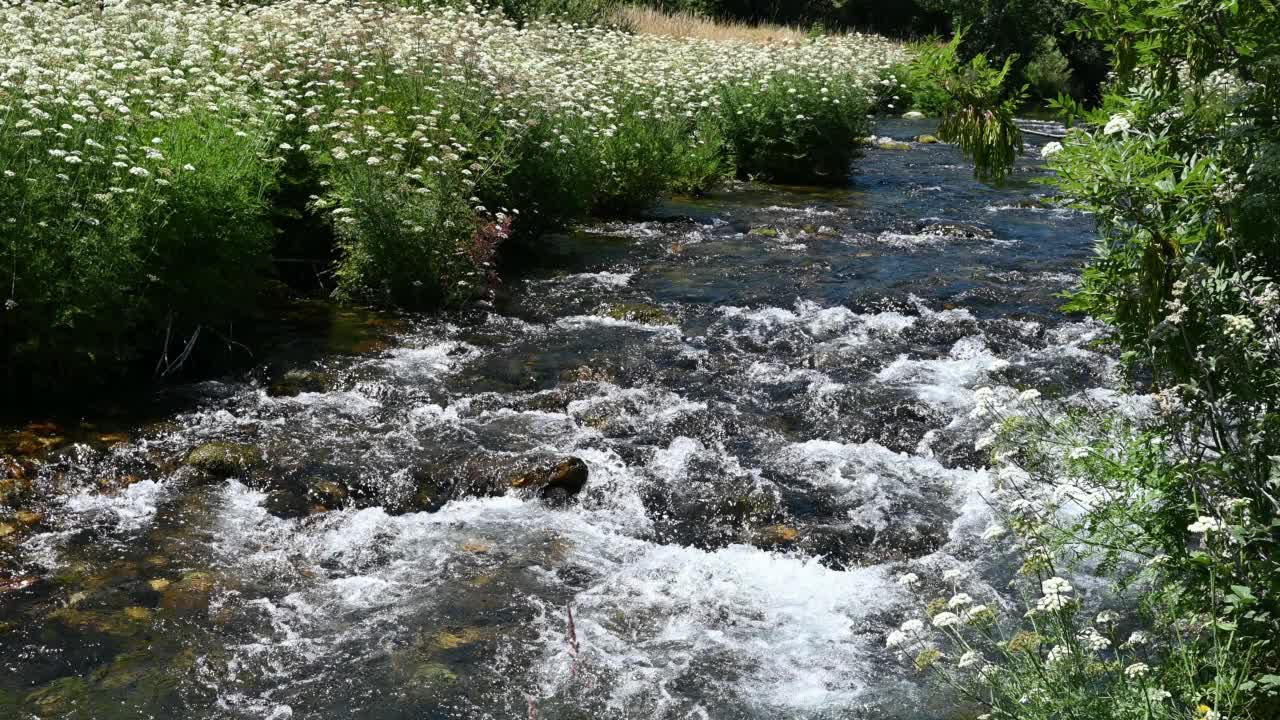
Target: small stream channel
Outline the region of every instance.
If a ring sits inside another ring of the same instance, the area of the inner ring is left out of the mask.
[[[363,316],[346,352],[284,354],[248,380],[210,381],[168,390],[156,402],[179,408],[164,419],[108,432],[83,430],[31,472],[22,502],[39,506],[0,541],[0,717],[115,718],[703,718],[707,719],[946,718],[945,699],[885,652],[884,637],[955,567],[973,593],[989,596],[1008,581],[1007,558],[989,556],[979,537],[992,520],[981,495],[991,482],[973,442],[985,428],[971,416],[974,388],[990,384],[1106,399],[1112,361],[1090,348],[1104,329],[1057,311],[1091,249],[1093,220],[1045,201],[1044,171],[1030,154],[1004,189],[977,185],[955,147],[913,143],[909,150],[868,150],[850,187],[819,191],[742,184],[701,199],[665,203],[643,222],[601,224],[552,239],[537,268],[510,284],[491,307],[452,318]],[[239,469],[202,473],[182,463],[192,450],[213,441],[249,445],[256,455]],[[877,133],[905,140],[932,129],[926,123],[882,122]],[[907,569],[927,579],[919,596],[894,582]]]

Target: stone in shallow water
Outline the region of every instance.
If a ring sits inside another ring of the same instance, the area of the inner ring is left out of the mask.
[[[428,639],[427,644],[431,649],[445,651],[453,650],[482,641],[486,638],[486,633],[478,628],[463,628],[456,630],[445,630],[433,635]]]
[[[642,303],[615,303],[608,306],[605,315],[614,319],[653,325],[669,325],[674,323],[672,316],[664,310],[656,306]]]
[[[197,448],[188,455],[184,464],[217,476],[225,477],[259,467],[264,463],[261,451],[253,446],[227,442],[211,442]]]
[[[935,136],[930,134],[925,134],[917,137],[916,142],[923,144],[937,144],[941,141]]]
[[[777,524],[763,527],[755,531],[752,540],[753,545],[766,549],[776,548],[793,545],[800,538],[800,533],[796,528],[786,525]]]
[[[325,392],[333,382],[332,374],[318,371],[291,370],[278,379],[271,383],[267,391],[268,395],[274,397],[294,397],[305,392],[312,393]]]
[[[28,694],[25,699],[39,717],[61,717],[73,712],[89,694],[89,689],[85,681],[77,677],[64,677]]]
[[[215,584],[213,576],[209,572],[195,571],[188,573],[178,582],[167,587],[161,599],[161,607],[176,610],[200,610],[207,609]]]
[[[510,482],[511,487],[538,493],[545,497],[563,494],[571,497],[580,493],[587,483],[589,472],[587,465],[581,459],[570,457],[562,460],[550,467],[541,467],[515,477]]]

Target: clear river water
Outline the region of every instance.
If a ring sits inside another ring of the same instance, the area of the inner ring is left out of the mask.
[[[898,586],[896,576],[910,570],[930,579],[957,568],[972,587],[1003,588],[1010,558],[991,554],[979,537],[993,520],[982,498],[991,481],[973,441],[986,428],[972,416],[974,390],[984,384],[1039,389],[1046,395],[1108,395],[1113,361],[1091,345],[1105,329],[1057,309],[1091,252],[1092,218],[1054,205],[1032,150],[1003,189],[977,184],[955,147],[913,143],[908,150],[868,149],[848,187],[824,191],[740,184],[699,199],[666,202],[643,221],[602,223],[552,238],[532,269],[511,280],[492,305],[455,316],[364,316],[346,350],[295,352],[246,377],[164,390],[167,418],[65,443],[35,472],[32,493],[44,493],[39,520],[0,541],[0,717],[267,719],[605,718],[746,720],[951,717],[947,698],[886,651],[884,637],[927,596]],[[217,440],[252,446],[262,463],[214,478],[181,462],[194,448]],[[509,488],[513,477],[557,463],[578,481],[541,492]],[[928,124],[887,120],[877,134],[906,140],[930,129]]]

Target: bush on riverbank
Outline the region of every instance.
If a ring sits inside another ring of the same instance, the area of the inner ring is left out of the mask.
[[[646,206],[665,194],[700,190],[738,168],[794,181],[839,182],[865,125],[860,95],[879,69],[902,57],[900,47],[871,37],[852,36],[787,47],[640,36],[605,28],[515,21],[466,6],[431,3],[287,1],[237,6],[159,2],[110,3],[102,13],[83,3],[9,4],[0,9],[0,48],[6,49],[0,99],[0,190],[11,213],[0,231],[0,280],[5,293],[3,363],[12,379],[54,359],[67,370],[90,365],[101,371],[141,358],[176,357],[199,332],[223,331],[253,301],[253,284],[268,273],[273,250],[318,252],[322,257],[293,259],[324,265],[332,253],[312,239],[272,238],[270,232],[329,224],[338,260],[331,272],[339,294],[351,301],[422,308],[461,302],[485,292],[499,246],[512,234],[524,241],[593,212],[626,213]],[[793,97],[771,78],[820,78],[831,92]],[[721,105],[733,101],[732,119]]]
[[[1268,4],[1116,3],[1096,0],[1084,21],[1112,50],[1117,76],[1099,110],[1085,112],[1063,101],[1076,126],[1044,149],[1063,195],[1095,217],[1100,231],[1096,255],[1068,307],[1107,322],[1126,382],[1151,393],[1144,397],[1044,399],[1034,390],[979,388],[976,415],[993,423],[976,447],[992,447],[996,481],[992,498],[1005,526],[990,528],[988,539],[1013,531],[1021,604],[954,584],[926,608],[927,621],[910,619],[889,641],[996,718],[1088,717],[1145,720],[1272,720],[1280,715],[1280,450],[1280,264],[1275,242],[1280,230],[1280,39]]]
[[[867,118],[868,104],[863,93],[842,83],[840,78],[805,75],[783,75],[760,79],[756,85],[735,85],[726,88],[721,99],[728,137],[741,174],[778,182],[840,182],[847,178],[857,146],[846,139],[867,137],[871,128]]]

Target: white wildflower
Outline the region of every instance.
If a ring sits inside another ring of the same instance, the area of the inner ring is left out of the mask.
[[[1149,673],[1150,668],[1147,664],[1140,662],[1135,662],[1125,668],[1124,672],[1127,677],[1131,679],[1137,679],[1145,676]]]
[[[1131,124],[1129,119],[1124,115],[1117,114],[1112,116],[1106,125],[1103,131],[1105,135],[1110,135],[1127,132],[1131,129]]]
[[[1069,657],[1070,651],[1068,647],[1061,645],[1055,645],[1047,654],[1045,660],[1046,664],[1051,665],[1055,664]]]
[[[1045,580],[1041,584],[1041,589],[1044,594],[1067,594],[1073,592],[1074,589],[1070,583],[1062,578],[1056,576]]]
[[[1083,645],[1089,649],[1098,652],[1109,648],[1111,644],[1109,640],[1098,632],[1095,628],[1087,628],[1077,633],[1077,640]]]
[[[1040,153],[1042,158],[1046,159],[1062,151],[1064,146],[1059,142],[1055,141],[1051,141],[1042,147]]]
[[[1199,516],[1197,521],[1189,525],[1187,528],[1190,532],[1206,534],[1222,530],[1225,524],[1219,519],[1209,516]]]
[[[959,616],[953,613],[944,611],[937,614],[932,618],[932,623],[935,627],[944,628],[955,626],[960,624],[961,620]]]

